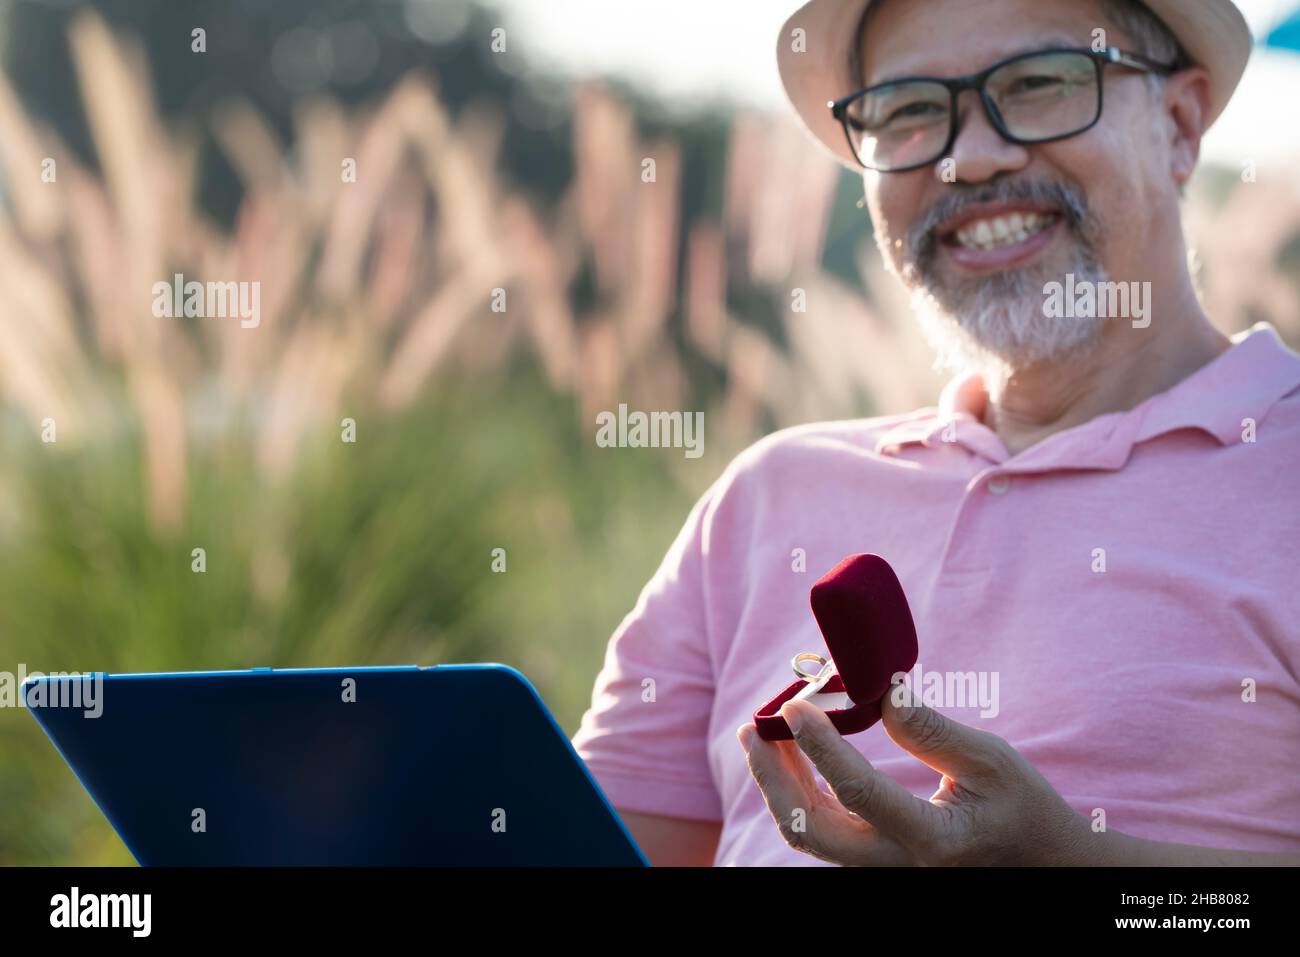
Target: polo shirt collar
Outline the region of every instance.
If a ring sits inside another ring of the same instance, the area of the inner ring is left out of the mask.
[[[980,375],[969,373],[952,380],[944,389],[937,409],[925,409],[912,415],[881,435],[876,444],[876,454],[894,455],[910,444],[930,447],[957,444],[994,461],[1006,459],[1006,451],[997,435],[981,422],[987,398]]]
[[[1057,461],[1058,466],[1121,468],[1133,445],[1179,429],[1198,429],[1214,437],[1223,446],[1239,441],[1247,419],[1259,424],[1278,401],[1300,387],[1300,356],[1283,343],[1272,324],[1261,322],[1231,337],[1232,347],[1167,391],[1151,397],[1128,412],[1106,414],[1049,438],[1015,457],[1017,461],[1039,459],[1049,446],[1055,458],[1063,443],[1054,440],[1074,432],[1077,438],[1090,434],[1088,443],[1069,443],[1076,454],[1090,447],[1092,454],[1077,455],[1078,461]],[[881,435],[876,444],[876,454],[893,455],[910,445],[938,446],[955,442],[997,464],[1009,460],[1000,438],[981,421],[987,397],[977,374],[967,374],[948,384],[937,408],[916,413]]]
[[[1272,325],[1262,322],[1232,337],[1233,347],[1173,388],[1139,406],[1144,412],[1134,440],[1143,441],[1177,429],[1197,428],[1213,436],[1223,445],[1240,442],[1247,418],[1259,424],[1279,400],[1300,387],[1300,356],[1285,345]]]

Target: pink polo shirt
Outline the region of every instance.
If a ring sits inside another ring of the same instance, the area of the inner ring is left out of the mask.
[[[1300,851],[1300,358],[1264,323],[1235,337],[1233,347],[1178,385],[1127,412],[1102,415],[1010,457],[997,436],[962,406],[788,429],[769,436],[739,455],[697,503],[660,567],[614,635],[574,745],[616,808],[723,823],[716,865],[812,865],[822,863],[786,847],[752,778],[734,731],[791,680],[791,655],[826,649],[808,605],[811,584],[849,553],[878,552],[895,567],[918,626],[919,668],[908,682],[949,717],[1003,736],[1031,761],[1072,807],[1114,829],[1157,840],[1252,850]],[[875,766],[928,799],[940,777],[892,742],[880,724],[849,739]]]

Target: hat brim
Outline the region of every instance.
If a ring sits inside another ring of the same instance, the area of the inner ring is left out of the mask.
[[[856,31],[871,0],[810,0],[786,19],[777,42],[778,71],[787,97],[806,129],[841,163],[855,170],[861,169],[848,144],[841,126],[832,116],[827,103],[852,91],[858,86],[848,73],[853,44],[860,41]],[[1147,7],[1164,21],[1186,50],[1192,62],[1205,68],[1209,74],[1211,99],[1207,128],[1220,116],[1238,86],[1249,59],[1253,43],[1249,27],[1233,0],[1145,0]]]

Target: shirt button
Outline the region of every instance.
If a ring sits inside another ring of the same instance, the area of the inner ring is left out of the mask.
[[[997,475],[990,478],[986,483],[986,487],[989,492],[995,495],[1003,495],[1009,490],[1011,483],[1010,477],[1006,475]]]

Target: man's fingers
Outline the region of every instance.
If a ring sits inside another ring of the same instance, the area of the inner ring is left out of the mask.
[[[739,731],[743,743],[747,738],[749,767],[785,840],[792,848],[826,861],[853,866],[898,866],[912,863],[911,855],[897,842],[884,835],[867,823],[817,799],[820,789],[802,752],[793,742],[766,742],[759,738],[750,724]]]
[[[824,712],[807,702],[791,701],[782,706],[781,712],[794,732],[799,747],[822,775],[840,803],[872,825],[906,844],[931,837],[938,825],[938,809],[926,801],[917,797],[889,776],[877,770],[840,735]]]
[[[746,725],[737,734],[748,739],[747,758],[750,771],[765,797],[769,808],[778,820],[794,808],[810,806],[811,801],[806,789],[805,780],[811,782],[810,775],[803,780],[796,767],[776,742],[763,741],[754,731],[752,725]]]
[[[996,772],[1004,766],[1007,756],[1002,740],[995,735],[967,726],[921,704],[920,697],[903,683],[893,685],[881,701],[882,719],[886,731],[893,741],[936,771],[958,780],[969,779]]]
[[[816,779],[812,767],[806,759],[794,741],[781,741],[775,743],[782,753],[788,765],[796,775],[802,786],[807,796],[811,797],[823,793],[824,789]]]
[[[815,783],[806,767],[800,768],[799,763],[802,759],[795,749],[780,747],[787,742],[767,742],[758,737],[751,726],[745,726],[738,732],[743,744],[747,744],[747,758],[750,770],[783,837],[792,848],[830,860],[828,850],[822,847],[813,831],[813,818]]]

